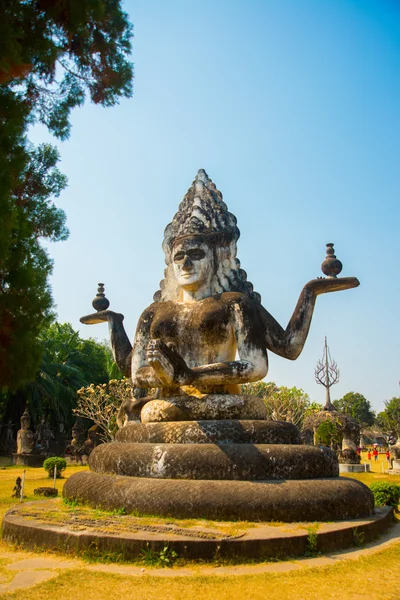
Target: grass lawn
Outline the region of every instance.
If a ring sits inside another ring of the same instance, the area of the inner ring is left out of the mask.
[[[198,596],[203,600],[262,600],[318,600],[328,598],[338,598],[346,600],[400,600],[400,543],[394,543],[383,550],[363,555],[354,560],[344,560],[328,566],[309,566],[286,572],[287,567],[300,565],[302,561],[293,561],[271,565],[276,571],[253,574],[232,575],[227,568],[226,575],[206,576],[200,567],[197,575],[181,577],[176,569],[164,569],[165,577],[151,577],[151,568],[146,568],[145,573],[135,576],[101,570],[110,568],[99,563],[95,564],[77,560],[75,566],[62,570],[52,579],[28,588],[0,595],[4,598],[38,600],[48,599],[77,600],[110,600],[122,597],[132,600],[185,600]],[[16,502],[11,496],[16,477],[22,473],[22,467],[0,467],[0,517]],[[34,500],[33,488],[52,484],[42,468],[28,468],[26,472],[26,500]],[[351,475],[355,478],[367,484],[377,480],[386,480],[400,484],[400,478],[382,473],[379,461],[375,472]],[[5,567],[12,560],[4,555],[11,549],[5,542],[0,541],[0,581],[10,580],[10,573]],[[37,554],[18,549],[17,558],[50,557],[50,553]],[[68,467],[66,473],[67,477],[87,467]],[[57,484],[60,490],[65,480],[58,480]]]

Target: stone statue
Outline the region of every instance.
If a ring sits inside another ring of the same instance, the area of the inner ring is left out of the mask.
[[[122,408],[119,420],[137,418],[140,408],[142,422],[206,418],[217,412],[220,419],[234,415],[239,418],[260,416],[263,411],[263,401],[245,399],[253,405],[244,407],[244,400],[239,395],[239,385],[263,379],[268,371],[267,350],[292,360],[298,357],[306,341],[317,296],[321,294],[355,287],[360,284],[355,277],[338,279],[334,276],[312,280],[304,286],[294,312],[287,326],[284,330],[262,305],[260,295],[255,292],[236,256],[236,244],[240,234],[235,217],[228,211],[220,193],[204,171],[200,170],[171,223],[165,229],[163,247],[167,266],[160,290],[154,295],[154,302],[141,314],[132,348],[123,326],[123,315],[107,310],[82,318],[81,322],[90,324],[108,320],[115,360],[123,374],[132,376],[136,400],[128,400]],[[156,388],[158,399],[154,401],[145,394],[149,388]]]
[[[2,449],[5,454],[13,454],[16,450],[16,441],[14,437],[14,424],[9,420],[6,426],[5,424],[6,430],[3,439]]]
[[[21,418],[21,429],[17,433],[17,454],[28,454],[32,453],[34,446],[34,437],[33,433],[30,429],[30,417],[29,413],[26,408]]]
[[[16,479],[16,483],[13,489],[12,497],[19,498],[21,497],[22,487],[22,481],[21,477],[17,477]]]
[[[49,424],[43,416],[37,428],[36,433],[36,440],[39,445],[40,443],[41,452],[47,454],[48,454],[51,441],[54,439],[54,433]]]
[[[81,450],[80,448],[80,453],[84,455],[90,456],[91,453],[98,444],[99,442],[97,431],[99,426],[94,425],[88,429],[87,434],[87,438],[82,445]]]
[[[165,229],[163,246],[167,268],[154,301],[141,315],[132,347],[123,327],[123,316],[108,309],[109,303],[104,294],[104,284],[100,284],[93,306],[98,312],[80,319],[86,325],[108,321],[114,357],[121,371],[133,381],[134,397],[125,400],[118,418],[120,427],[115,442],[97,445],[89,457],[90,470],[72,475],[64,485],[63,496],[107,508],[183,518],[312,521],[352,518],[372,515],[373,497],[371,491],[358,481],[339,477],[337,454],[331,448],[300,445],[300,431],[291,423],[266,420],[266,409],[262,398],[240,395],[240,384],[263,379],[268,371],[268,350],[288,359],[296,359],[302,350],[308,333],[316,299],[321,294],[359,286],[357,278],[336,278],[341,268],[330,243],[322,269],[327,278],[315,279],[306,284],[287,327],[283,329],[265,309],[236,256],[236,245],[239,235],[235,217],[228,211],[220,193],[204,171],[200,170],[171,223]]]
[[[82,425],[81,420],[77,418],[72,428],[72,438],[70,442],[67,446],[64,453],[73,457],[79,457],[79,455],[83,453],[81,452],[84,441],[84,429]]]

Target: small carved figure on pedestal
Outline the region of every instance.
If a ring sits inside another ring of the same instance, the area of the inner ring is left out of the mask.
[[[22,481],[21,477],[17,477],[16,479],[16,483],[13,489],[12,497],[19,498],[21,497],[22,485]]]

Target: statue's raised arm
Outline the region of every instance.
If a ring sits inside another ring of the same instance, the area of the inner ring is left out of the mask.
[[[286,329],[284,330],[262,305],[260,305],[260,315],[265,333],[265,340],[267,349],[285,358],[292,360],[297,359],[303,349],[309,330],[317,296],[321,294],[349,289],[359,286],[358,278],[352,277],[341,278],[329,277],[327,278],[319,278],[309,281],[304,287],[300,295],[295,309]]]
[[[141,315],[132,347],[122,325],[123,315],[108,310],[108,303],[99,287],[100,300],[94,302],[97,313],[80,319],[86,324],[108,321],[115,360],[123,373],[130,374],[136,390],[142,390],[134,404],[146,421],[210,418],[226,418],[223,407],[229,398],[230,415],[234,406],[239,418],[262,418],[263,405],[247,398],[247,408],[243,408],[243,400],[239,393],[239,384],[260,380],[266,376],[268,369],[267,350],[289,359],[296,359],[302,350],[308,333],[317,295],[359,286],[357,278],[336,278],[342,264],[334,257],[332,244],[328,244],[328,255],[322,266],[327,277],[309,281],[303,289],[289,324],[285,331],[265,309],[236,256],[236,246],[240,233],[234,216],[228,211],[220,193],[204,171],[200,169],[171,223],[165,229],[163,247],[167,267],[159,290],[154,296],[154,301]],[[158,390],[157,398],[143,408],[145,401],[139,398],[150,388]]]

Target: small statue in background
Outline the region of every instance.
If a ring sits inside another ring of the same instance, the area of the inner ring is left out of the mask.
[[[19,498],[21,497],[22,485],[22,481],[21,477],[17,477],[15,487],[14,485],[12,497]]]
[[[72,439],[65,449],[65,454],[69,455],[73,457],[79,457],[82,453],[82,448],[84,441],[84,430],[81,422],[79,418],[77,418],[75,423],[72,429]]]
[[[21,418],[21,429],[17,433],[17,454],[31,454],[33,450],[34,446],[34,437],[33,433],[30,429],[30,417],[29,413],[26,408]]]
[[[41,421],[37,428],[37,432],[36,443],[40,444],[40,448],[42,453],[48,454],[51,440],[54,439],[54,434],[51,428],[49,423],[42,417]]]
[[[93,425],[93,426],[89,428],[87,433],[88,437],[83,444],[81,450],[80,449],[81,454],[89,456],[93,450],[99,443],[97,432],[98,428],[97,425]]]
[[[3,446],[3,451],[7,454],[11,454],[15,452],[16,450],[16,441],[14,437],[14,426],[11,421],[10,419],[7,424],[6,429],[5,440]]]

